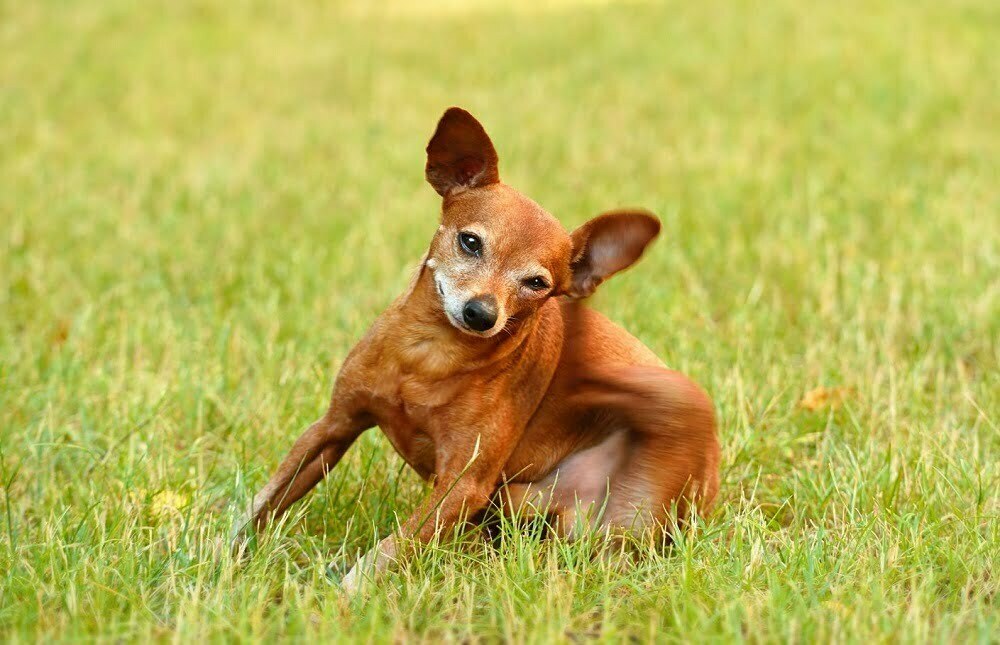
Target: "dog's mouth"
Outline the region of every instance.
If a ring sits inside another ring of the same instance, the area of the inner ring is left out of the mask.
[[[455,316],[445,307],[442,308],[450,324],[465,334],[479,338],[488,338],[492,336],[498,331],[495,327],[489,330],[482,332],[475,330],[470,327],[463,321]]]
[[[503,325],[498,323],[493,327],[484,331],[478,331],[470,327],[462,318],[461,314],[457,314],[450,310],[448,306],[448,298],[441,280],[435,276],[434,281],[435,287],[440,297],[441,306],[446,318],[451,325],[460,331],[468,335],[483,339],[493,337],[503,329]]]
[[[487,338],[491,337],[500,331],[500,326],[495,326],[487,331],[478,331],[468,326],[460,316],[454,314],[449,309],[446,302],[446,295],[442,284],[440,280],[435,278],[435,286],[441,298],[442,309],[449,323],[454,327],[465,334],[479,338]]]
[[[460,320],[455,317],[445,309],[446,316],[451,324],[460,331],[468,335],[482,339],[486,339],[494,337],[507,328],[505,324],[497,324],[493,327],[485,331],[478,331],[473,329]]]

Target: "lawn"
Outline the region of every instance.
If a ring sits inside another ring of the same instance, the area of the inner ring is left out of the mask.
[[[154,2],[0,2],[0,640],[270,640],[276,637],[539,642],[634,638],[670,641],[995,641],[1000,630],[1000,42],[1000,6],[989,1],[627,3],[536,0],[494,7],[482,3]],[[345,599],[334,574],[408,513],[427,491],[376,430],[364,434],[332,476],[261,540],[249,561],[238,567],[224,545],[234,519],[301,431],[323,412],[339,364],[376,315],[402,290],[437,225],[439,200],[423,178],[423,150],[439,115],[449,105],[465,106],[483,121],[499,149],[502,176],[571,226],[609,207],[641,205],[660,215],[665,232],[640,264],[609,283],[592,303],[710,391],[717,406],[723,450],[722,489],[715,514],[666,553],[650,553],[626,572],[590,559],[586,547],[506,530],[495,548],[473,538],[440,543],[388,575],[367,595]]]

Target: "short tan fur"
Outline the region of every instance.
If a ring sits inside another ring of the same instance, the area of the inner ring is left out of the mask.
[[[263,527],[319,483],[363,431],[378,424],[402,458],[433,487],[431,494],[401,526],[402,535],[423,543],[493,504],[509,513],[545,512],[565,536],[595,529],[617,532],[660,528],[689,514],[693,501],[701,514],[710,509],[719,487],[719,447],[712,401],[693,381],[668,368],[638,340],[600,314],[577,304],[609,277],[633,264],[659,232],[659,220],[644,211],[614,211],[598,216],[571,233],[540,206],[500,180],[497,153],[481,124],[463,109],[446,110],[427,148],[426,179],[443,198],[440,226],[410,288],[381,315],[344,361],[327,412],[301,435],[253,503],[238,540]],[[344,579],[345,589],[357,589],[368,571],[378,571],[403,554],[406,541],[390,536],[364,557]]]

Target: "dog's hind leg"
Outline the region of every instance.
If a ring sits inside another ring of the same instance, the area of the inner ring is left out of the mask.
[[[607,502],[601,525],[612,532],[634,532],[676,521],[683,524],[694,505],[702,515],[709,511],[719,489],[719,445],[717,439],[713,405],[707,396],[697,385],[680,373],[658,367],[634,366],[588,373],[580,379],[579,400],[587,405],[613,410],[624,418],[629,428],[629,455],[612,478]]]

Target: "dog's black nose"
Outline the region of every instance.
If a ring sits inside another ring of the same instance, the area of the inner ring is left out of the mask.
[[[491,295],[486,295],[469,300],[465,305],[463,309],[463,317],[465,324],[474,330],[481,332],[487,331],[493,327],[497,320],[497,312],[496,299]]]

